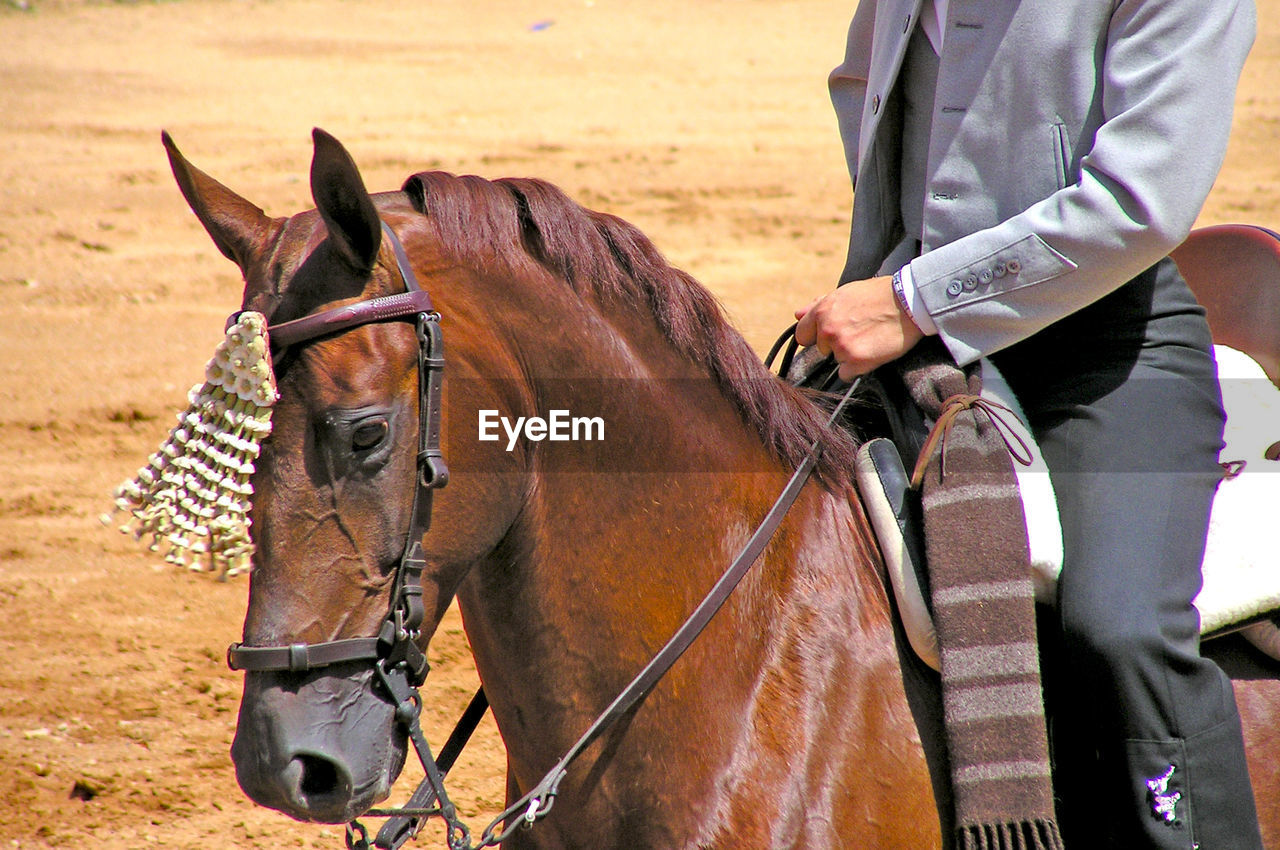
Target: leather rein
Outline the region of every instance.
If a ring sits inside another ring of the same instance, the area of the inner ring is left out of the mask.
[[[704,629],[766,547],[814,469],[823,450],[817,440],[741,551],[680,628],[536,785],[489,823],[475,846],[444,789],[444,778],[489,706],[483,688],[478,690],[436,759],[420,727],[421,698],[418,689],[425,681],[430,665],[417,643],[424,617],[421,577],[426,566],[421,541],[429,527],[433,490],[446,485],[449,474],[440,449],[441,395],[444,363],[440,319],[427,292],[421,288],[398,237],[384,221],[381,228],[393,250],[407,292],[334,308],[268,327],[268,338],[274,357],[295,345],[371,323],[396,320],[414,321],[419,345],[419,420],[416,488],[404,550],[397,568],[389,610],[377,636],[263,647],[233,643],[226,654],[230,669],[252,672],[304,672],[344,662],[368,661],[395,704],[395,720],[405,727],[426,774],[403,808],[370,810],[367,815],[389,818],[374,838],[372,847],[394,850],[418,834],[430,816],[444,819],[449,850],[470,850],[502,844],[520,825],[529,826],[549,813],[571,762],[648,693]],[[368,850],[370,845],[365,827],[354,819],[347,827],[346,839],[348,850]],[[828,428],[836,422],[861,382],[857,379],[845,390],[829,416]]]

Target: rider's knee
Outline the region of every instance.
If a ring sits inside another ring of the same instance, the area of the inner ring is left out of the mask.
[[[1127,676],[1133,671],[1150,667],[1154,663],[1162,665],[1169,659],[1172,648],[1158,624],[1138,618],[1115,617],[1099,618],[1094,611],[1084,616],[1063,618],[1063,631],[1064,645],[1077,664],[1083,664],[1101,676]]]

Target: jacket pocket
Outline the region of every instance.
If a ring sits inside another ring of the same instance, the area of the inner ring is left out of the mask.
[[[1051,125],[1051,134],[1050,143],[1056,170],[1057,188],[1061,189],[1066,187],[1068,181],[1071,156],[1069,148],[1066,125],[1061,122],[1057,122]]]

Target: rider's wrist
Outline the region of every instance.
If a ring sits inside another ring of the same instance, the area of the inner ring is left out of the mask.
[[[910,265],[905,265],[892,274],[892,286],[895,299],[903,313],[926,335],[937,335],[938,328],[926,308],[915,284]]]

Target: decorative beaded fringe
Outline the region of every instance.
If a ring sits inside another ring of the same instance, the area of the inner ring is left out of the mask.
[[[226,334],[206,368],[206,381],[190,390],[188,408],[177,416],[177,424],[135,478],[122,483],[114,492],[115,510],[101,519],[109,525],[120,512],[130,516],[119,529],[139,540],[150,534],[150,551],[165,549],[165,561],[192,569],[217,572],[223,578],[248,570],[253,549],[249,514],[253,490],[250,480],[262,441],[270,434],[272,407],[278,398],[266,335],[266,321],[262,313],[244,312]]]

